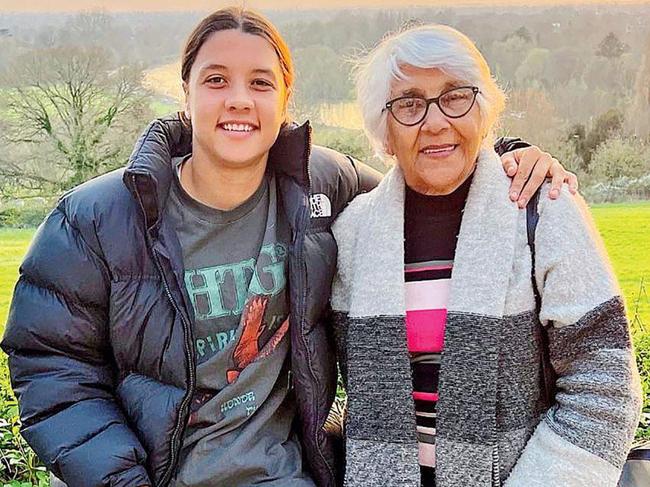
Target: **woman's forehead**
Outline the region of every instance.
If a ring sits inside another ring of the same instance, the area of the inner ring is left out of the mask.
[[[391,94],[395,95],[408,94],[419,94],[434,95],[443,91],[466,84],[467,83],[451,75],[439,68],[422,68],[409,65],[400,66],[402,77],[393,79],[391,83]]]
[[[211,66],[220,66],[227,69],[244,69],[262,71],[273,71],[278,73],[281,71],[279,59],[273,47],[268,40],[261,36],[242,32],[236,29],[231,29],[212,33],[199,50],[193,69],[198,68],[199,70]]]

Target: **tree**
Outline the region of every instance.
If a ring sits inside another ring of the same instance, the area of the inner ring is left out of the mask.
[[[531,88],[521,90],[517,89],[507,93],[508,99],[506,110],[501,118],[500,134],[520,137],[526,140],[532,141],[545,149],[555,144],[556,140],[560,138],[562,131],[562,122],[557,115],[555,106],[545,91]]]
[[[617,109],[611,109],[599,116],[586,139],[586,148],[592,152],[595,151],[598,146],[614,135],[617,135],[620,131],[623,125],[623,116]]]
[[[503,83],[511,81],[515,78],[515,72],[526,56],[531,46],[518,36],[512,36],[504,41],[495,41],[491,48],[490,65],[494,66],[494,70],[499,80]]]
[[[515,72],[515,78],[518,87],[530,86],[537,87],[545,86],[547,83],[546,76],[550,55],[550,51],[542,48],[531,48],[528,52],[525,58]]]
[[[630,130],[638,136],[650,138],[650,35],[648,35],[642,54],[641,61],[636,77],[634,88],[633,100],[627,118]]]
[[[559,48],[550,50],[550,55],[545,65],[545,69],[544,76],[551,87],[566,86],[573,80],[577,83],[585,69],[586,61],[581,57],[582,51],[580,48],[573,46],[563,46]]]
[[[134,133],[151,117],[140,84],[140,70],[133,68],[110,69],[110,58],[100,49],[54,48],[34,53],[16,62],[11,71],[15,74],[6,97],[6,142],[12,145],[9,158],[0,165],[0,176],[14,185],[40,193],[56,193],[123,164],[129,152]]]
[[[575,124],[570,128],[567,136],[567,140],[573,147],[574,152],[580,159],[580,169],[585,170],[588,163],[585,163],[586,155],[588,151],[586,144],[586,139],[587,133],[584,124]]]
[[[623,177],[628,177],[635,178],[650,173],[650,147],[638,139],[630,138],[625,139],[619,136],[615,136],[600,145],[593,155],[590,167],[591,174],[601,181],[608,181]]]
[[[324,46],[310,46],[305,48],[294,50],[294,57],[297,74],[294,99],[296,104],[295,111],[302,115],[312,115],[316,105],[324,103],[334,103],[349,100],[352,96],[353,86],[349,76],[350,65],[331,48]]]
[[[529,30],[525,26],[521,26],[520,28],[506,35],[502,39],[502,41],[506,41],[512,37],[518,37],[527,43],[532,43],[533,39],[531,34]]]
[[[629,49],[629,46],[618,39],[618,37],[611,31],[600,43],[596,52],[596,55],[604,57],[608,59],[615,59],[620,58],[621,55]]]
[[[612,137],[620,135],[624,120],[623,116],[618,110],[612,109],[599,116],[595,122],[593,127],[588,133],[582,124],[574,125],[569,132],[568,140],[574,144],[575,151],[583,160],[583,169],[591,171],[591,163],[593,155],[600,145]]]

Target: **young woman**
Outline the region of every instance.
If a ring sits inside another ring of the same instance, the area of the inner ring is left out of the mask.
[[[336,261],[336,245],[330,231],[331,222],[354,196],[375,186],[380,177],[369,168],[329,149],[310,146],[310,127],[287,124],[287,110],[294,74],[288,48],[273,25],[252,11],[228,8],[204,18],[189,36],[182,58],[182,78],[186,99],[183,121],[179,117],[153,123],[138,141],[128,166],[83,184],[65,195],[40,228],[22,265],[2,346],[7,353],[15,392],[19,398],[24,436],[53,474],[71,486],[209,485],[214,486],[332,486],[341,470],[335,454],[335,438],[322,429],[335,396],[336,362],[325,320]],[[562,167],[534,147],[521,154],[523,180],[533,172],[535,188],[551,166],[557,184],[567,176]],[[503,163],[511,170],[512,156]]]

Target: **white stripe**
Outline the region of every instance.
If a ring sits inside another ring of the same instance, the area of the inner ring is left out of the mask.
[[[435,449],[435,444],[419,443],[419,465],[424,466],[431,467],[435,467],[436,460]]]
[[[546,421],[542,421],[529,441],[511,473],[505,485],[511,487],[552,486],[575,487],[611,487],[616,485],[621,472],[618,468],[598,456],[575,445],[559,435],[548,425]]]
[[[421,426],[417,426],[417,432],[434,436],[436,435],[436,429],[434,428]]]
[[[409,282],[405,283],[406,287],[406,311],[422,310],[445,309],[449,300],[450,278],[437,280]]]

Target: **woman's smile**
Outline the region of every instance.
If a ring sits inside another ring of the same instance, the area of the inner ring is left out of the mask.
[[[448,157],[453,154],[456,149],[458,148],[458,144],[438,144],[434,145],[428,145],[421,149],[419,153],[427,158],[434,159],[444,159]]]

